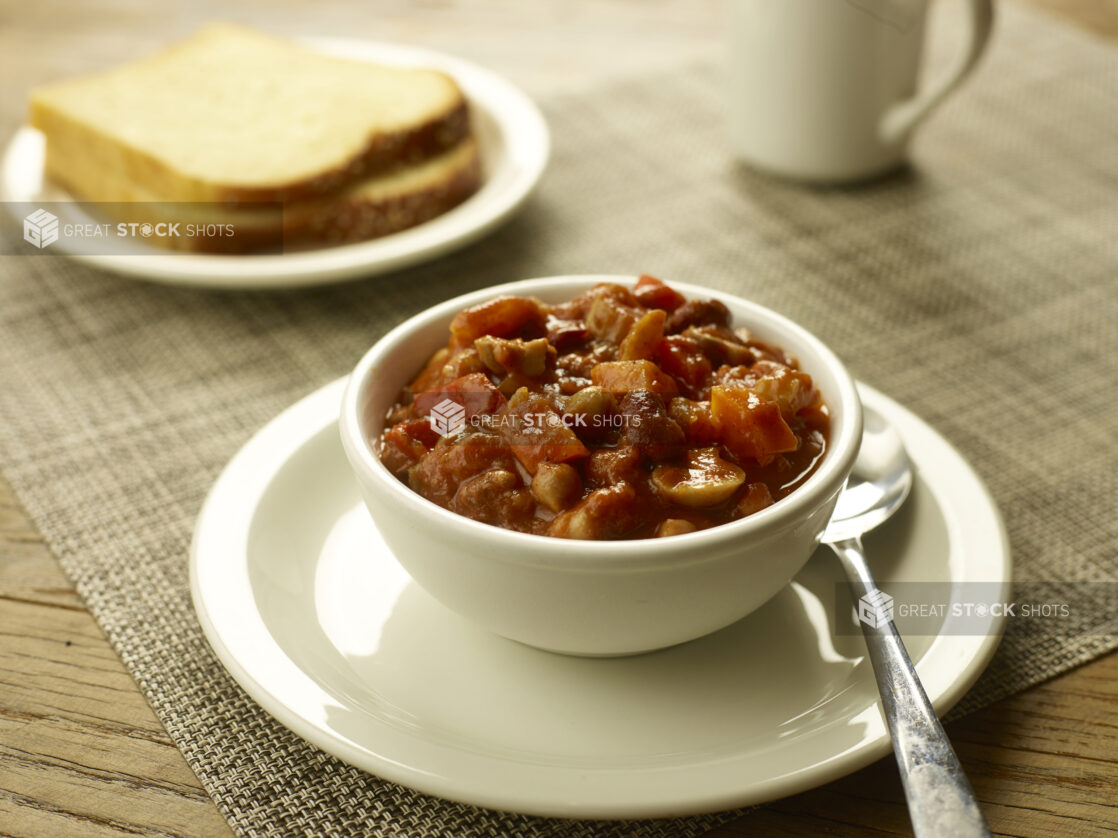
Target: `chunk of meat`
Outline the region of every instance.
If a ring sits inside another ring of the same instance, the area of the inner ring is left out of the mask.
[[[390,428],[395,425],[405,421],[409,419],[411,415],[411,406],[410,399],[405,403],[403,400],[395,404],[387,413],[385,427]]]
[[[636,308],[639,304],[632,291],[625,286],[617,283],[599,283],[568,302],[552,306],[550,311],[554,316],[564,319],[585,319],[589,312],[594,302],[600,299],[607,298],[627,307]]]
[[[503,468],[494,468],[471,477],[463,481],[449,506],[452,511],[488,524],[521,531],[529,531],[534,517],[535,502],[530,491],[524,487],[518,474]]]
[[[622,341],[618,350],[617,361],[648,360],[655,356],[657,348],[663,338],[663,329],[667,314],[661,309],[653,309],[645,314],[634,323]]]
[[[789,420],[803,409],[813,404],[818,398],[818,393],[810,376],[800,371],[784,366],[772,365],[775,369],[761,376],[750,388],[760,399],[774,402],[778,405],[785,420]]]
[[[663,371],[681,383],[689,394],[699,398],[704,396],[712,381],[713,368],[709,359],[696,342],[689,338],[677,335],[673,335],[665,338],[657,348],[656,360]]]
[[[525,387],[516,392],[499,414],[499,425],[502,438],[507,442],[515,456],[527,471],[534,475],[539,465],[545,462],[567,462],[588,456],[589,451],[566,423],[549,398],[540,394],[531,394]]]
[[[512,339],[493,337],[488,335],[475,339],[474,347],[481,362],[492,372],[502,374],[516,374],[531,378],[539,377],[547,370],[549,357],[554,358],[556,354],[546,338],[539,338],[529,341],[518,338]]]
[[[663,400],[658,394],[647,391],[634,391],[623,395],[618,401],[619,411],[624,420],[620,437],[623,444],[637,446],[648,459],[657,462],[679,456],[686,447],[686,440],[682,429],[670,416]]]
[[[682,331],[682,336],[693,340],[706,357],[710,359],[712,365],[752,365],[756,359],[751,349],[741,341],[733,331],[725,327],[711,326],[691,326]]]
[[[730,323],[730,312],[724,304],[716,300],[692,300],[686,302],[673,311],[667,321],[665,329],[667,333],[678,333],[691,326],[700,326],[707,325],[728,327]]]
[[[655,468],[652,474],[652,482],[660,496],[677,505],[692,508],[703,508],[717,506],[731,497],[745,482],[745,473],[740,467],[723,459],[717,446],[688,450],[685,466],[661,465]]]
[[[582,484],[578,471],[568,463],[540,463],[531,484],[531,492],[537,500],[553,512],[560,512],[573,504],[582,496]]]
[[[555,366],[557,375],[564,377],[575,377],[589,380],[593,369],[600,361],[590,354],[574,353],[561,355],[556,359]]]
[[[678,392],[677,386],[672,378],[650,361],[646,360],[601,362],[591,369],[591,379],[595,385],[615,393],[643,391],[673,395]]]
[[[584,321],[588,332],[594,337],[614,343],[619,343],[630,330],[639,317],[638,310],[622,303],[610,296],[601,296],[592,301]]]
[[[447,507],[463,481],[492,468],[516,470],[510,450],[499,437],[491,433],[470,431],[453,438],[442,438],[438,444],[419,459],[408,471],[408,482],[412,489],[441,506]]]
[[[669,313],[684,304],[685,300],[684,296],[670,287],[660,280],[649,275],[641,275],[634,287],[633,294],[641,305],[647,308],[661,309]]]
[[[617,448],[607,449],[597,449],[592,452],[585,466],[586,482],[593,487],[609,486],[624,483],[636,485],[643,479],[643,471],[644,455],[637,446],[622,446]]]
[[[712,379],[713,384],[728,387],[736,387],[746,389],[750,388],[762,375],[761,369],[764,362],[757,362],[753,366],[737,365],[724,365],[717,368],[714,373]]]
[[[440,384],[453,381],[475,373],[483,373],[487,370],[485,365],[474,348],[470,347],[456,352],[448,359],[441,372],[441,380]]]
[[[499,337],[537,337],[542,335],[544,330],[544,315],[539,301],[533,298],[502,296],[460,311],[453,319],[450,326],[452,345],[463,347],[470,346],[477,338],[487,335]]]
[[[799,366],[796,359],[773,345],[755,338],[746,329],[739,329],[735,332],[751,350],[759,360],[770,361],[794,368]]]
[[[740,460],[752,459],[763,466],[771,462],[777,454],[794,451],[798,446],[798,439],[782,416],[779,406],[775,402],[763,401],[750,390],[716,386],[712,388],[711,397],[712,415],[722,428],[722,442],[732,454]]]
[[[698,529],[694,523],[684,519],[673,518],[669,518],[660,522],[655,531],[655,537],[666,537],[694,532]]]
[[[575,506],[558,515],[548,527],[547,534],[554,537],[593,540],[620,538],[637,528],[642,522],[641,508],[636,490],[630,484],[623,483],[595,490]]]
[[[582,319],[569,320],[558,317],[554,314],[549,314],[546,319],[546,336],[549,344],[555,348],[557,352],[565,353],[582,345],[591,337]]]

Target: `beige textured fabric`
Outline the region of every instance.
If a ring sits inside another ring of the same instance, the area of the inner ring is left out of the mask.
[[[545,104],[555,136],[555,159],[539,193],[519,217],[495,236],[459,254],[394,276],[334,288],[276,293],[201,293],[115,279],[53,257],[0,257],[0,461],[14,487],[169,731],[236,830],[245,835],[650,836],[699,835],[719,818],[637,824],[591,824],[508,816],[436,800],[363,774],[302,743],[249,701],[214,659],[193,616],[186,583],[191,525],[209,486],[235,450],[280,409],[346,371],[372,341],[403,318],[449,296],[497,282],[558,273],[643,271],[731,290],[785,312],[828,340],[861,378],[916,410],[955,443],[985,477],[1005,514],[1020,579],[1100,581],[1118,579],[1118,446],[1118,398],[1118,53],[1085,36],[1008,8],[982,73],[921,134],[913,171],[856,190],[812,190],[773,182],[737,169],[725,153],[715,70],[703,66]],[[1081,613],[1080,632],[1069,637],[1007,635],[993,665],[962,705],[973,709],[1115,647],[1117,603],[1100,593]]]

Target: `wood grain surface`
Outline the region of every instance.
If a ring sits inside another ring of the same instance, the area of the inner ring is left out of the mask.
[[[0,478],[0,836],[35,838],[102,836],[228,836],[230,831],[73,590],[5,481]],[[179,35],[209,17],[233,18],[291,32],[348,32],[355,36],[414,41],[487,62],[537,95],[592,82],[603,74],[632,74],[715,49],[720,0],[560,0],[515,4],[506,0],[412,0],[366,4],[281,2],[270,7],[253,2],[234,8],[207,0],[168,14],[161,5],[128,1],[77,4],[0,2],[0,132],[5,134],[20,122],[27,86],[80,67],[76,44],[112,60]],[[1118,834],[1118,654],[1114,654],[949,725],[949,732],[996,834],[1008,836],[1097,836]],[[769,804],[708,837],[911,835],[896,769],[889,758],[825,787]],[[1118,0],[1025,0],[1103,36],[1118,39]],[[530,42],[516,35],[527,27],[537,32]]]

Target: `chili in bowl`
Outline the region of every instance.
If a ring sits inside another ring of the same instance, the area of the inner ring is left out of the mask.
[[[835,355],[802,328],[768,310],[725,293],[643,277],[562,277],[521,282],[469,294],[420,314],[386,335],[359,363],[347,388],[341,423],[342,439],[373,518],[387,544],[416,581],[445,605],[505,636],[547,649],[578,654],[627,654],[659,648],[706,634],[747,615],[787,584],[812,553],[858,452],[862,413],[853,381]]]

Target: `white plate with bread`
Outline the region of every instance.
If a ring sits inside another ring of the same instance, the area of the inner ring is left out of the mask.
[[[59,217],[61,235],[49,248],[104,270],[151,281],[207,287],[264,289],[322,284],[386,273],[446,254],[491,232],[523,203],[543,173],[551,147],[546,123],[533,101],[505,79],[468,61],[417,47],[338,39],[308,39],[294,43],[230,24],[212,24],[159,53],[104,72],[45,85],[31,93],[30,122],[10,139],[0,170],[0,197],[18,210],[42,206]],[[102,242],[90,239],[88,233],[97,224],[112,232]]]

